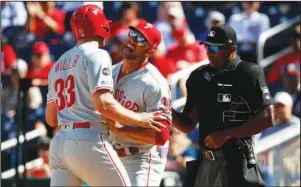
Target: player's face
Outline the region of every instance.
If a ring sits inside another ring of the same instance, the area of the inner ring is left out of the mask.
[[[136,59],[145,58],[148,54],[150,49],[151,49],[150,45],[144,36],[137,31],[132,29],[131,29],[128,37],[123,44],[122,49],[122,54],[123,58],[128,59],[134,60]]]

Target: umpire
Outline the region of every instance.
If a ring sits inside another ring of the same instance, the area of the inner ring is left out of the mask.
[[[188,94],[186,103],[182,113],[173,110],[173,123],[175,127],[184,132],[188,132],[195,128],[196,124],[199,123],[199,143],[201,150],[199,159],[191,163],[187,162],[187,171],[184,186],[201,186],[238,187],[265,186],[255,158],[252,141],[251,137],[267,128],[272,127],[274,122],[274,111],[270,94],[266,84],[265,76],[261,67],[254,63],[242,61],[236,52],[236,34],[233,28],[228,25],[224,24],[212,27],[208,34],[206,41],[199,43],[206,47],[210,64],[201,66],[191,73],[186,84]]]

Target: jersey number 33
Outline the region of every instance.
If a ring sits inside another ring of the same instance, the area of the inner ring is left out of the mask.
[[[68,109],[70,107],[75,103],[75,90],[74,92],[75,86],[75,80],[73,75],[68,75],[67,79],[66,80],[62,79],[57,79],[55,82],[55,91],[57,95],[56,104],[59,111],[63,110],[67,105]]]

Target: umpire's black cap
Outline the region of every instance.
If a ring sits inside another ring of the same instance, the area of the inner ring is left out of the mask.
[[[235,45],[237,41],[237,38],[235,30],[229,25],[225,24],[219,24],[221,25],[216,25],[211,28],[208,33],[206,41],[202,42],[199,43],[202,44],[206,44],[212,46],[220,46],[231,45]]]

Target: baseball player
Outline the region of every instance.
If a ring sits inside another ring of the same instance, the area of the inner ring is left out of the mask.
[[[157,48],[161,41],[161,36],[159,31],[150,23],[142,23],[130,28],[129,34],[123,45],[121,53],[124,60],[113,67],[114,93],[115,99],[120,102],[123,106],[136,112],[150,112],[160,110],[171,120],[170,105],[170,92],[168,84],[166,80],[156,68],[148,62],[148,58]],[[161,132],[156,132],[151,129],[145,129],[133,124],[110,123],[110,130],[111,128],[110,138],[129,176],[133,186],[159,186],[162,178],[166,162],[166,157],[169,141],[168,143],[170,120],[161,121],[169,128],[161,129]]]
[[[46,118],[48,124],[54,127],[59,125],[59,129],[52,141],[50,147],[50,165],[52,169],[51,186],[80,186],[85,182],[92,186],[129,186],[130,182],[129,178],[116,152],[109,142],[107,123],[105,117],[119,121],[122,123],[133,123],[140,126],[153,129],[160,131],[156,126],[165,127],[162,123],[154,121],[165,119],[162,115],[158,115],[158,112],[150,113],[136,113],[121,106],[114,98],[112,94],[113,88],[111,61],[109,54],[98,47],[104,47],[105,39],[109,37],[110,27],[110,21],[106,19],[102,9],[94,5],[84,5],[76,10],[73,14],[70,22],[73,34],[77,41],[77,45],[62,55],[51,70],[48,77],[49,81],[49,89],[47,97]]]

